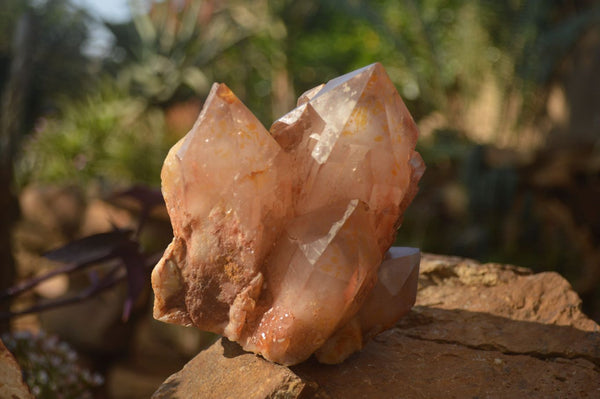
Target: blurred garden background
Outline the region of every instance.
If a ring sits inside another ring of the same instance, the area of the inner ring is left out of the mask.
[[[55,270],[58,265],[40,257],[43,253],[82,237],[143,224],[135,234],[145,254],[159,253],[171,239],[168,217],[151,195],[160,187],[160,169],[167,150],[192,127],[213,81],[225,82],[268,128],[275,119],[291,109],[300,93],[334,77],[377,61],[383,64],[421,130],[418,147],[427,165],[420,192],[407,212],[396,243],[420,247],[423,251],[519,265],[542,271],[557,271],[567,278],[583,300],[583,311],[600,322],[600,78],[600,4],[592,0],[300,0],[162,0],[109,1],[101,10],[90,0],[1,0],[0,17],[0,292],[17,282]],[[124,279],[83,304],[1,320],[3,332],[41,329],[68,341],[102,377],[86,383],[100,385],[95,397],[145,397],[212,337],[153,322],[150,317],[151,297],[148,280],[132,299],[130,320],[122,322],[121,305],[129,297]],[[2,312],[20,309],[81,291],[112,271],[101,264],[92,269],[52,279],[30,291],[0,303]]]

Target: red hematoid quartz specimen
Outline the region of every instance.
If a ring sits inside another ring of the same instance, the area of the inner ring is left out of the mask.
[[[269,132],[224,84],[214,84],[201,113],[192,130],[170,150],[162,170],[162,187],[175,236],[151,275],[155,294],[154,317],[162,321],[196,327],[223,335],[267,359],[287,365],[299,363],[314,353],[321,362],[338,363],[363,346],[368,338],[392,325],[414,305],[420,252],[416,249],[401,248],[386,256],[404,212],[417,191],[417,184],[426,167],[414,149],[419,131],[381,64],[376,63],[332,80],[301,95],[297,107],[274,123]]]

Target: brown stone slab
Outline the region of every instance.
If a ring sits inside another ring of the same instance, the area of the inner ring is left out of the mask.
[[[298,398],[307,384],[286,367],[269,362],[253,354],[244,352],[238,345],[227,340],[223,339],[218,341],[186,364],[182,370],[169,377],[153,395],[152,399],[177,398],[229,398],[233,399],[244,398],[252,399],[265,398]]]
[[[235,397],[234,386],[218,383],[223,378],[253,390],[261,398],[281,397],[360,398],[545,398],[600,398],[600,327],[580,311],[581,301],[565,279],[555,273],[533,274],[530,270],[507,265],[483,264],[461,258],[426,255],[422,258],[417,306],[393,328],[377,336],[359,352],[337,366],[319,364],[314,358],[291,368],[282,367],[237,349],[235,357],[225,357],[221,341],[197,356],[191,363],[203,363],[203,371],[209,375],[200,378],[213,387],[210,395],[197,397],[218,398]],[[183,377],[182,386],[190,386],[200,373]],[[172,392],[172,396],[159,397],[191,397]],[[289,386],[303,387],[297,391],[290,392]],[[159,391],[170,383],[172,376]]]

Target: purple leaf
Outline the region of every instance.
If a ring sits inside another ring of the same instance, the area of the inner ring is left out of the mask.
[[[131,198],[138,202],[141,207],[150,210],[157,206],[164,206],[165,204],[164,199],[160,190],[160,189],[153,188],[137,185],[123,191],[113,194],[110,199]]]
[[[130,237],[132,230],[119,229],[110,232],[97,234],[85,237],[71,242],[57,249],[47,252],[43,256],[51,260],[64,263],[87,264],[108,259],[115,256],[119,249],[131,242]]]
[[[154,208],[159,206],[164,207],[165,205],[164,199],[160,190],[155,188],[146,187],[146,186],[137,185],[126,190],[117,193],[108,198],[108,201],[114,205],[139,212],[140,214],[137,227],[135,233],[135,237],[137,238]],[[120,199],[133,199],[138,205],[133,207],[118,203]]]
[[[139,247],[136,245],[132,245],[122,251],[121,258],[125,266],[127,274],[127,282],[128,288],[127,293],[127,297],[124,304],[123,313],[122,317],[123,321],[127,321],[131,313],[133,305],[142,292],[146,285],[147,279],[146,263],[145,258],[139,251]]]

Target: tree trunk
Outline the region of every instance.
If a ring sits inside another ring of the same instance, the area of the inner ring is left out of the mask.
[[[15,30],[13,45],[13,53],[10,72],[2,98],[0,113],[0,292],[13,284],[16,274],[16,269],[12,249],[12,230],[18,214],[18,205],[16,191],[13,178],[15,156],[23,131],[23,121],[30,88],[32,69],[32,63],[31,59],[33,40],[33,16],[27,11],[20,19]],[[7,310],[11,304],[6,301],[0,303],[0,311]],[[9,326],[7,322],[0,322],[0,332],[7,331]]]

